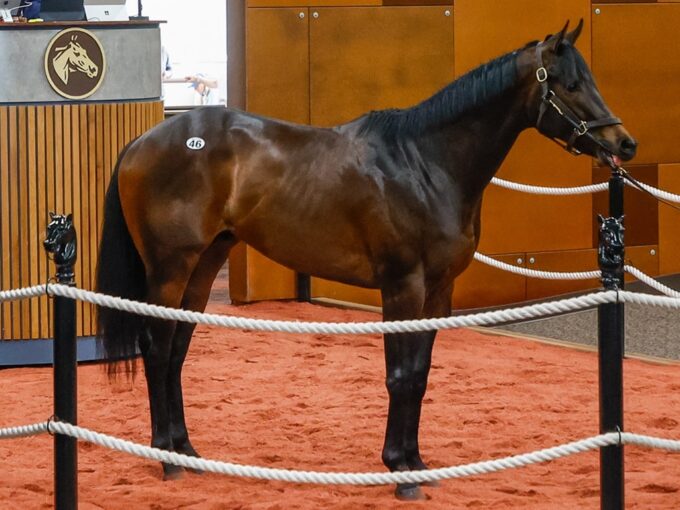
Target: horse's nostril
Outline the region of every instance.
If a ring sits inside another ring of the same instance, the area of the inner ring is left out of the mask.
[[[631,156],[635,154],[636,150],[638,144],[637,141],[631,138],[624,138],[620,143],[620,151],[624,154]]]

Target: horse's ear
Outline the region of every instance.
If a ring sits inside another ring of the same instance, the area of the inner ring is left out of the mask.
[[[565,37],[569,23],[569,20],[567,20],[566,24],[560,32],[553,37],[555,38],[552,43],[551,47],[554,52],[557,52],[558,49]]]
[[[69,213],[66,218],[66,222],[72,222],[72,215],[73,214]]]
[[[583,18],[581,18],[576,28],[565,36],[566,40],[570,42],[573,46],[581,33],[584,23],[584,22]]]
[[[603,215],[602,214],[598,214],[598,221],[601,226],[603,224],[605,219]]]

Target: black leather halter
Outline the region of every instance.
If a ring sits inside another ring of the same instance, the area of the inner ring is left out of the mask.
[[[551,107],[572,126],[573,132],[568,142],[565,143],[558,138],[546,135],[570,153],[579,155],[581,152],[573,147],[574,143],[582,136],[586,136],[608,152],[612,152],[603,143],[593,136],[590,130],[593,128],[622,124],[622,121],[616,117],[609,117],[588,121],[581,120],[577,114],[557,96],[553,90],[548,86],[548,70],[544,67],[541,52],[541,44],[536,45],[536,59],[537,63],[536,78],[540,84],[542,89],[542,100],[540,106],[538,120],[535,127],[541,132],[541,122],[546,111]]]

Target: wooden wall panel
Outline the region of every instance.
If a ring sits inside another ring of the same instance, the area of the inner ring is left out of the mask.
[[[312,278],[311,285],[311,295],[315,297],[321,297],[327,299],[364,305],[381,307],[382,305],[380,290],[374,289],[369,289],[352,286],[331,281],[319,278]]]
[[[118,112],[124,112],[129,105],[118,104],[96,105],[88,104],[21,106],[0,106],[0,248],[3,254],[0,275],[1,289],[6,290],[43,284],[55,273],[55,267],[48,259],[42,245],[48,220],[48,211],[73,214],[78,234],[79,246],[75,281],[80,288],[93,289],[99,231],[100,212],[103,206],[104,191],[110,177],[114,162],[122,145],[163,119],[163,106],[161,102],[134,105],[135,117],[128,116],[127,137],[118,138]],[[0,340],[48,338],[51,334],[51,311],[47,298],[0,304]],[[85,336],[94,334],[94,314],[91,306],[78,302],[77,307],[78,318],[77,335]]]
[[[246,108],[250,112],[302,124],[309,124],[309,21],[308,10],[304,8],[290,9],[247,9],[246,32],[246,83],[247,91]]]
[[[553,252],[547,252],[527,253],[527,268],[537,270],[561,272],[578,272],[598,270],[597,249],[580,250]],[[599,279],[583,280],[547,280],[535,278],[527,278],[527,299],[531,300],[549,296],[587,289],[593,289],[600,286]]]
[[[680,22],[680,6],[676,3],[654,4],[598,5],[601,14],[593,16],[593,69],[598,80],[598,84],[611,109],[622,119],[633,136],[640,142],[636,164],[655,163],[674,163],[680,161],[680,146],[677,142],[677,134],[680,130],[680,82],[677,78],[680,74],[680,41],[676,35]]]
[[[665,274],[680,273],[680,212],[662,203],[658,203],[659,254],[659,274]],[[659,165],[659,187],[664,190],[676,194],[680,194],[680,163],[675,164]]]
[[[286,8],[282,9],[246,9],[246,106],[248,111],[254,113],[302,124],[309,123],[309,14],[307,8]],[[263,299],[280,299],[294,297],[296,293],[294,272],[272,261],[247,245],[240,245],[231,251],[229,260],[231,287],[231,299],[237,303]]]
[[[521,276],[497,269],[474,260],[469,267],[456,279],[453,297],[453,308],[458,309],[473,308],[517,302],[526,300],[526,278]],[[526,267],[526,258],[524,252],[493,257],[498,261],[520,267]]]
[[[311,69],[310,116],[312,125],[334,125],[348,121],[371,110],[396,107],[407,107],[422,101],[453,80],[453,15],[451,7],[345,8],[309,9],[319,15],[310,20],[310,63]],[[379,306],[381,302],[378,291],[358,288],[312,278],[312,296]]]
[[[625,259],[626,263],[635,267],[649,276],[657,276],[660,274],[659,270],[660,264],[659,249],[659,245],[647,245],[645,246],[627,246],[625,250]],[[626,273],[625,282],[635,281],[634,277]]]
[[[453,80],[453,20],[452,9],[439,6],[423,7],[337,8],[310,9],[310,13],[319,15],[310,20],[310,78],[311,124],[319,126],[328,126],[346,122],[371,110],[411,106],[425,99]]]
[[[585,27],[577,44],[586,61],[590,61],[590,0],[565,1],[559,0],[524,0],[508,2],[498,2],[494,0],[457,0],[455,4],[455,71],[457,77],[487,61],[561,29],[568,19],[574,24],[584,17]],[[581,249],[590,248],[591,239],[590,196],[552,197],[522,194],[490,186],[485,194],[482,216],[482,231],[480,251],[489,254],[514,252]],[[571,156],[535,131],[531,130],[522,134],[501,167],[498,176],[512,181],[549,186],[580,186],[590,184],[591,163],[589,158]]]
[[[659,244],[658,203],[655,198],[630,186],[625,186],[624,191],[625,231],[625,246],[648,245],[655,245]],[[593,247],[598,246],[599,231],[598,214],[609,217],[608,192],[594,194],[593,201],[592,221],[593,225]],[[654,187],[659,187],[658,169],[657,165],[626,165],[627,169],[632,176],[642,182]],[[593,183],[607,182],[612,172],[608,168],[597,167],[593,169]]]

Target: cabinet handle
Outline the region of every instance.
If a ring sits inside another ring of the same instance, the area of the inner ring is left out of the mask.
[[[305,18],[305,14],[304,12],[300,12],[298,16],[299,16],[300,19],[304,19]]]
[[[524,262],[525,261],[521,258],[518,258],[516,261],[517,265],[522,265]]]
[[[447,9],[448,10],[445,10],[444,14],[446,17],[450,17],[451,15],[451,11]]]
[[[314,19],[318,19],[319,17],[319,13],[315,11],[316,12],[313,12],[312,16]]]
[[[535,263],[535,259],[534,257],[530,257],[529,260],[529,264],[533,264]]]

